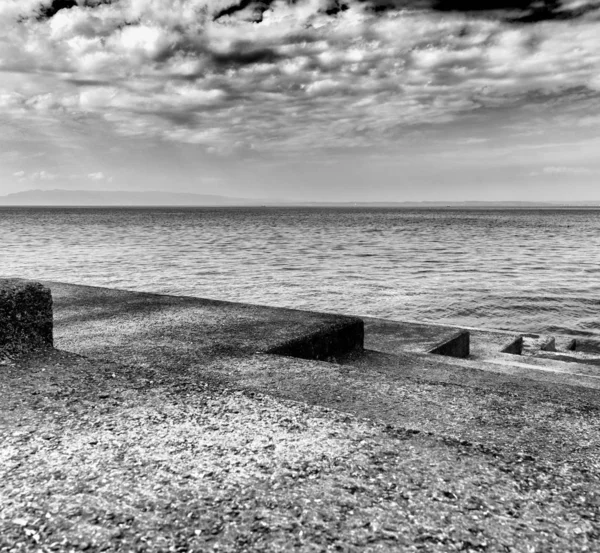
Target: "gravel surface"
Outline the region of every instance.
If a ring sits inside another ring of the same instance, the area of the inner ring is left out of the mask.
[[[227,388],[210,376],[218,371],[180,372],[96,362],[57,351],[47,357],[0,365],[0,551],[441,551],[596,551],[600,538],[598,456],[598,409],[587,402],[558,405],[562,398],[509,395],[478,390],[369,377],[342,368],[318,375],[318,363],[302,377],[296,360],[279,359],[264,375],[272,374],[276,394],[298,398],[300,388],[312,379],[315,385],[304,392],[306,403],[251,390],[252,375],[269,362],[257,357],[238,370],[238,384],[247,376],[246,390]],[[384,416],[385,410],[368,412],[367,405],[385,398],[384,387],[395,401],[405,401],[405,415]],[[559,453],[558,441],[544,449],[544,435],[557,436],[550,421],[556,420],[562,437],[572,435],[578,449]],[[479,442],[467,435],[467,428],[492,429],[487,435],[494,436],[502,416],[506,422],[502,439]],[[290,371],[286,389],[281,371],[286,364]],[[523,447],[528,432],[536,453]],[[469,425],[469,401],[474,400]]]

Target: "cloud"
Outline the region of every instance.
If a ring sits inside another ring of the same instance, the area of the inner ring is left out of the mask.
[[[81,118],[107,122],[120,134],[196,144],[212,152],[293,153],[336,148],[381,147],[394,142],[411,127],[444,124],[481,111],[504,109],[539,97],[550,106],[552,99],[583,90],[600,98],[600,51],[598,47],[598,3],[573,0],[562,2],[494,1],[481,11],[481,4],[467,1],[415,1],[301,0],[297,2],[232,0],[64,0],[9,0],[0,4],[0,70],[6,78],[0,79],[0,121],[17,128],[51,120],[63,124]]]
[[[114,180],[114,178],[105,174],[102,172],[95,172],[87,174],[87,178],[93,181],[100,182],[112,183]],[[76,175],[72,175],[72,178],[77,178],[80,176]]]
[[[477,12],[495,16],[509,22],[518,23],[536,23],[544,21],[562,21],[576,19],[597,11],[600,7],[600,3],[596,1],[580,0],[490,0],[484,2],[473,0],[435,0],[428,4],[431,8],[445,12],[461,12],[470,13]]]
[[[18,177],[16,178],[21,178],[25,177],[25,171],[20,170],[22,171],[18,171],[14,173],[13,172],[13,176]]]
[[[99,181],[103,180],[106,178],[103,172],[96,172],[94,173],[89,173],[87,176],[88,178],[92,180]]]
[[[42,170],[30,174],[29,177],[32,180],[50,181],[54,180],[59,176],[55,174],[48,172],[44,170]]]
[[[588,175],[594,173],[591,169],[584,167],[577,167],[555,166],[550,166],[542,168],[543,174],[560,174],[583,175]]]
[[[595,173],[592,169],[585,167],[561,166],[547,166],[538,171],[536,171],[529,174],[532,176],[565,175],[578,176],[591,175]]]

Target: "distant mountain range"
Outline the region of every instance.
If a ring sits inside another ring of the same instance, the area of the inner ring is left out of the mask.
[[[52,190],[31,190],[0,196],[0,205],[5,206],[213,206],[236,205],[253,205],[259,203],[258,201],[224,196],[187,193],[175,193],[159,191],[147,191],[143,192],[129,191],[100,191],[56,189]]]
[[[191,207],[210,206],[257,206],[261,205],[278,206],[293,206],[386,207],[431,208],[449,207],[454,208],[530,208],[551,208],[560,206],[571,207],[600,207],[600,201],[560,202],[496,201],[462,201],[382,202],[308,202],[252,199],[213,195],[189,193],[176,193],[160,191],[100,191],[55,189],[53,190],[31,190],[0,196],[0,206],[78,206],[82,207],[105,206],[141,207],[148,206],[187,206]]]

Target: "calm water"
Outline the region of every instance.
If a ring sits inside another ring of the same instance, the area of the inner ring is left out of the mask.
[[[400,319],[426,320],[492,328],[600,335],[600,210],[439,210],[299,208],[96,209],[0,208],[0,275],[26,277],[317,310]]]

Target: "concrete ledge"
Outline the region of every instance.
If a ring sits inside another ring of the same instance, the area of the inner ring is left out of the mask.
[[[514,355],[521,355],[523,350],[523,335],[515,337],[509,342],[502,347],[500,351],[502,353],[506,353]]]
[[[470,332],[462,330],[456,333],[437,344],[431,349],[430,349],[428,353],[453,357],[460,358],[465,358],[469,357],[470,351]]]
[[[359,319],[352,319],[348,321],[340,323],[335,326],[331,326],[302,337],[285,342],[269,349],[266,353],[295,357],[304,359],[325,360],[343,356],[353,351],[362,350],[364,346],[364,322]]]
[[[589,339],[581,339],[579,338],[571,340],[566,349],[569,351],[578,351],[586,353],[600,353],[600,341]]]
[[[49,289],[37,282],[14,279],[0,279],[0,357],[18,355],[40,348],[53,347],[53,325],[52,296]]]

